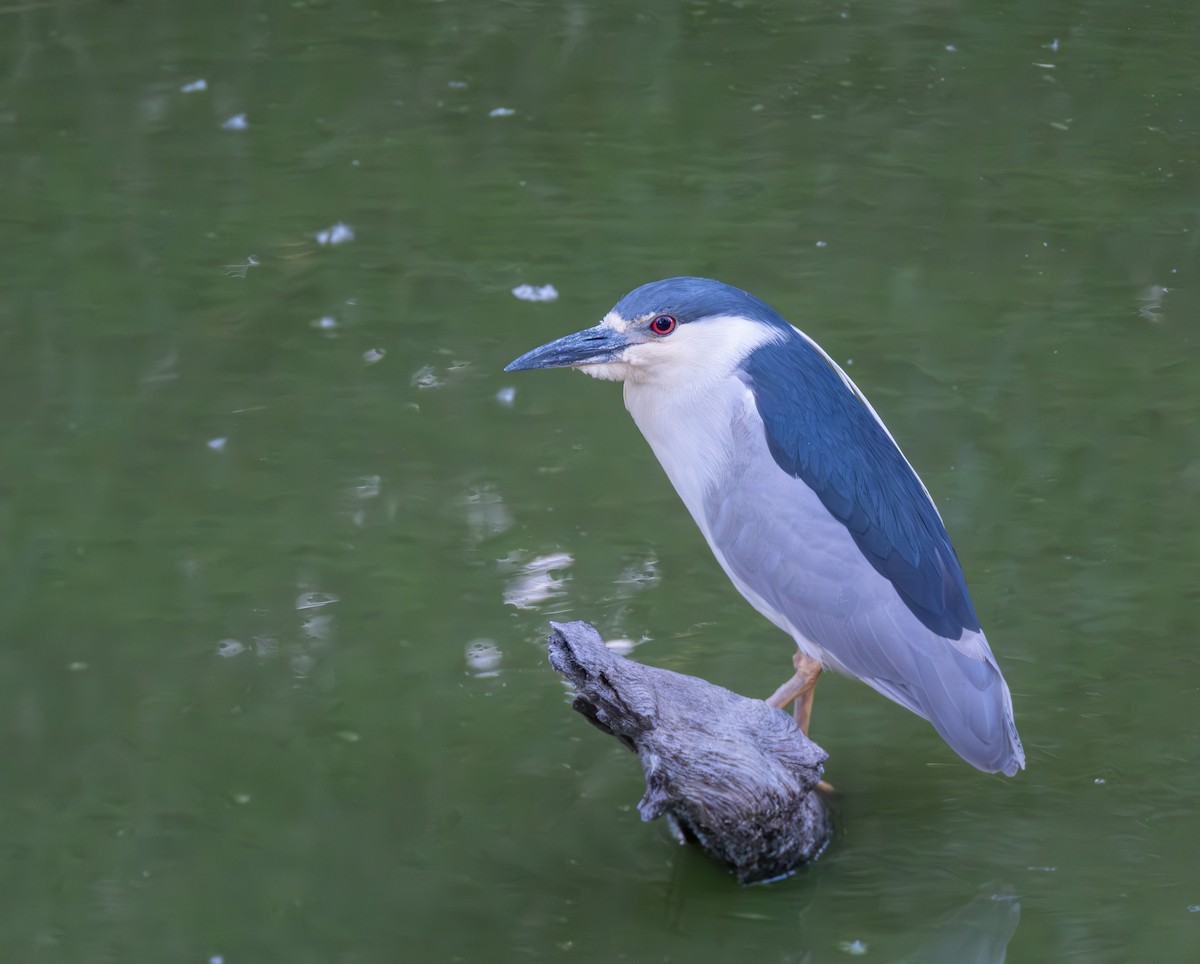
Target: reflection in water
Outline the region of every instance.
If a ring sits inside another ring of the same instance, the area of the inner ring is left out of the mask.
[[[471,367],[471,362],[463,359],[452,359],[445,367],[445,377],[439,375],[432,364],[425,365],[416,370],[410,378],[410,385],[418,389],[425,390],[440,388],[446,384],[447,378],[460,374]]]
[[[614,638],[604,640],[605,646],[611,651],[621,655],[627,655],[635,649],[638,643],[629,638]]]
[[[329,614],[319,613],[311,613],[304,618],[301,625],[301,632],[306,638],[319,641],[328,641],[331,637],[333,617]]]
[[[631,592],[635,592],[656,586],[660,580],[657,568],[658,562],[654,556],[649,556],[641,562],[627,566],[616,580],[616,584]]]
[[[361,476],[354,487],[354,494],[358,499],[363,500],[376,497],[380,494],[381,488],[381,477],[378,475]]]
[[[1020,906],[1017,897],[1007,887],[999,887],[981,894],[965,906],[934,925],[933,932],[921,945],[917,951],[900,959],[903,964],[1003,964],[1009,944],[1018,926],[1020,915]]]
[[[476,678],[489,678],[498,676],[502,655],[501,651],[493,640],[485,638],[480,638],[473,641],[466,646],[465,658],[468,668]]]
[[[569,567],[573,562],[573,556],[567,553],[556,553],[537,557],[521,568],[520,572],[512,579],[504,593],[504,603],[520,609],[532,609],[544,602],[562,596],[567,576],[558,576],[558,572]]]
[[[1170,289],[1158,284],[1152,284],[1145,288],[1139,296],[1140,305],[1139,312],[1141,317],[1148,321],[1159,323],[1163,321],[1162,308],[1164,298]]]
[[[302,614],[300,629],[303,640],[300,644],[299,651],[292,657],[289,663],[294,675],[299,678],[308,678],[317,666],[316,653],[331,641],[333,633],[333,615],[322,610],[328,606],[339,601],[339,597],[331,592],[302,591],[296,598],[295,609]]]
[[[465,498],[466,512],[466,519],[472,543],[477,544],[492,536],[505,531],[513,526],[513,518],[503,502],[502,498],[492,485],[483,485],[469,493]]]
[[[357,478],[348,490],[347,498],[351,520],[355,526],[362,528],[366,522],[366,503],[376,498],[380,495],[382,487],[382,478],[378,475],[366,475]]]

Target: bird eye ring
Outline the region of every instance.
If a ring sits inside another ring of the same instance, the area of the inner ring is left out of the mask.
[[[667,335],[674,331],[677,325],[677,320],[673,316],[667,315],[658,315],[650,322],[650,326],[651,331],[658,335]]]

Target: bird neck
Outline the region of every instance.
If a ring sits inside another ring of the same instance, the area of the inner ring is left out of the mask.
[[[733,445],[732,433],[738,411],[745,403],[746,387],[736,378],[732,376],[720,381],[681,390],[658,383],[627,380],[623,391],[626,407],[696,522],[708,536],[703,508],[705,495],[712,485],[718,483],[726,470]]]

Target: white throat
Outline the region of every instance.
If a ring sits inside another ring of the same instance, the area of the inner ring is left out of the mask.
[[[626,349],[621,360],[581,369],[597,377],[624,381],[624,404],[701,529],[707,534],[702,508],[705,491],[725,469],[732,446],[731,434],[736,412],[754,400],[735,372],[751,351],[781,337],[780,330],[742,317],[716,317],[684,324],[668,337],[646,339]],[[627,322],[609,317],[603,323],[626,326]]]

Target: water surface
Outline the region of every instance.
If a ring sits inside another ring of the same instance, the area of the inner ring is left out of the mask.
[[[0,8],[0,405],[0,773],[4,773],[0,944],[11,961],[770,960],[1107,962],[1192,960],[1200,940],[1198,553],[1200,394],[1197,378],[1200,16],[1192,3],[567,3],[219,3],[31,4]],[[636,658],[762,695],[789,669],[790,645],[730,588],[610,386],[560,372],[507,377],[502,365],[533,345],[594,322],[631,286],[676,273],[710,274],[754,291],[819,340],[867,392],[938,500],[1014,695],[1029,769],[1013,781],[972,772],[921,722],[851,680],[822,680],[813,728],[839,790],[839,836],[819,864],[783,884],[744,889],[633,810],[642,786],[635,760],[572,713],[542,649],[549,618],[584,618],[636,644]],[[514,298],[521,284],[555,286],[554,302]]]

